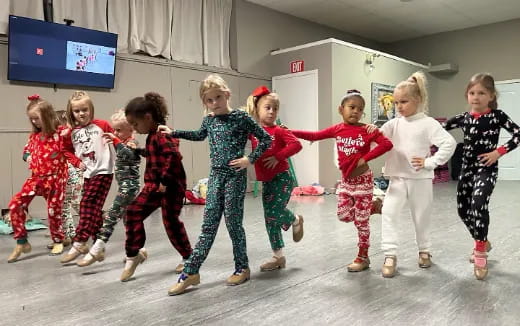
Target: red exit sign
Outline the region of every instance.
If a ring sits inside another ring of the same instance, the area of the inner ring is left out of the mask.
[[[295,73],[304,71],[304,61],[302,60],[297,60],[295,61],[291,61],[290,64],[290,71],[291,73]]]

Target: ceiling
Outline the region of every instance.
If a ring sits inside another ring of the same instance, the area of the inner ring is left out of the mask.
[[[466,28],[520,18],[520,0],[245,0],[265,7],[334,28],[369,39],[384,43],[392,42],[419,37],[432,34]]]

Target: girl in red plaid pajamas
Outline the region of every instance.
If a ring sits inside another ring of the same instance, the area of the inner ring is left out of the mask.
[[[392,143],[377,130],[371,133],[367,131],[366,125],[360,122],[364,112],[365,102],[359,91],[349,90],[342,100],[338,110],[343,119],[343,122],[317,132],[302,131],[292,130],[293,134],[299,138],[314,141],[331,138],[335,138],[338,155],[339,166],[342,173],[337,214],[340,221],[354,223],[358,231],[358,245],[359,249],[357,257],[347,267],[349,272],[358,272],[367,269],[370,263],[368,255],[370,231],[369,222],[372,206],[373,184],[373,174],[369,167],[367,162],[383,154],[392,148]],[[371,143],[377,143],[377,146],[371,149]]]
[[[26,214],[27,207],[35,196],[42,196],[47,200],[49,227],[54,244],[51,253],[54,255],[62,253],[63,247],[62,242],[64,238],[61,215],[63,198],[68,176],[67,159],[74,156],[68,149],[67,141],[70,141],[70,129],[58,125],[54,109],[50,103],[42,99],[37,94],[29,97],[30,102],[27,108],[27,114],[32,125],[32,132],[24,149],[23,159],[29,163],[31,175],[24,184],[21,191],[14,196],[9,204],[12,227],[17,244],[8,259],[9,263],[15,262],[22,254],[31,252],[31,246],[27,239],[27,232],[25,228]]]
[[[84,172],[83,194],[80,204],[80,217],[72,247],[61,259],[61,263],[67,263],[76,259],[79,255],[88,253],[89,249],[86,243],[89,237],[95,238],[103,223],[102,210],[105,200],[111,186],[114,170],[115,152],[113,146],[104,142],[103,133],[114,131],[107,121],[94,119],[94,105],[88,94],[83,91],[75,91],[70,98],[67,105],[67,111],[68,119],[73,126],[71,137],[72,143],[76,156],[76,162],[72,164],[79,166]]]
[[[186,187],[186,177],[181,155],[178,149],[179,141],[171,136],[157,131],[158,125],[165,125],[168,112],[164,97],[156,93],[150,92],[141,97],[135,98],[128,103],[125,109],[126,119],[139,134],[148,134],[145,148],[146,166],[144,176],[144,187],[134,201],[129,205],[126,215],[126,241],[125,245],[126,255],[126,263],[121,276],[121,281],[128,281],[133,275],[138,265],[146,260],[148,254],[144,248],[146,237],[143,221],[158,208],[162,208],[162,217],[164,226],[170,242],[182,257],[183,261],[175,268],[175,272],[180,273],[184,266],[184,262],[193,251],[183,223],[179,218],[183,204]]]

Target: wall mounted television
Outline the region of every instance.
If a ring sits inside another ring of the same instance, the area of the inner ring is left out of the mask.
[[[9,15],[8,52],[8,80],[40,82],[64,85],[85,86],[105,88],[114,88],[117,41],[117,34],[64,25],[19,16]]]

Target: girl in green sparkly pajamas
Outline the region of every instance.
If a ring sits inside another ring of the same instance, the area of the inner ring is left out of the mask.
[[[247,179],[245,167],[254,163],[270,145],[271,138],[246,112],[239,110],[232,110],[229,106],[230,91],[225,81],[219,75],[210,75],[200,85],[200,97],[209,114],[204,118],[200,129],[196,131],[176,131],[172,132],[172,137],[200,141],[209,138],[211,168],[209,178],[206,202],[201,233],[192,254],[185,263],[185,267],[176,284],[170,288],[169,295],[175,295],[183,293],[187,287],[200,283],[199,269],[207,256],[215,238],[221,218],[223,213],[230,237],[232,241],[235,266],[235,271],[227,280],[227,285],[238,285],[248,280],[250,276],[246,246],[245,232],[242,225],[243,219],[243,210]],[[259,141],[257,148],[245,158],[244,153],[245,145],[250,134],[254,135]],[[166,132],[171,131],[168,127],[162,126],[158,128]]]
[[[303,217],[292,212],[286,208],[296,182],[289,172],[289,164],[287,159],[301,150],[302,146],[298,139],[288,129],[280,127],[276,123],[280,103],[278,95],[270,92],[268,88],[263,85],[254,90],[247,100],[247,112],[270,134],[272,141],[272,146],[255,162],[256,179],[263,182],[262,195],[266,228],[273,252],[273,257],[260,266],[260,271],[271,271],[286,267],[286,260],[282,250],[284,244],[282,230],[286,231],[292,226],[293,239],[296,243],[303,238]],[[256,148],[258,142],[256,138],[251,137],[253,148]]]
[[[106,133],[103,135],[107,143],[113,143],[116,151],[115,170],[115,175],[118,185],[118,192],[110,209],[103,216],[103,224],[96,236],[96,241],[85,257],[77,262],[78,267],[84,267],[92,264],[97,261],[100,262],[104,260],[105,256],[105,247],[114,230],[115,226],[121,218],[125,218],[127,208],[140,191],[139,170],[141,160],[137,148],[138,144],[134,136],[134,128],[127,122],[124,109],[121,109],[111,116],[111,121],[114,133]]]

